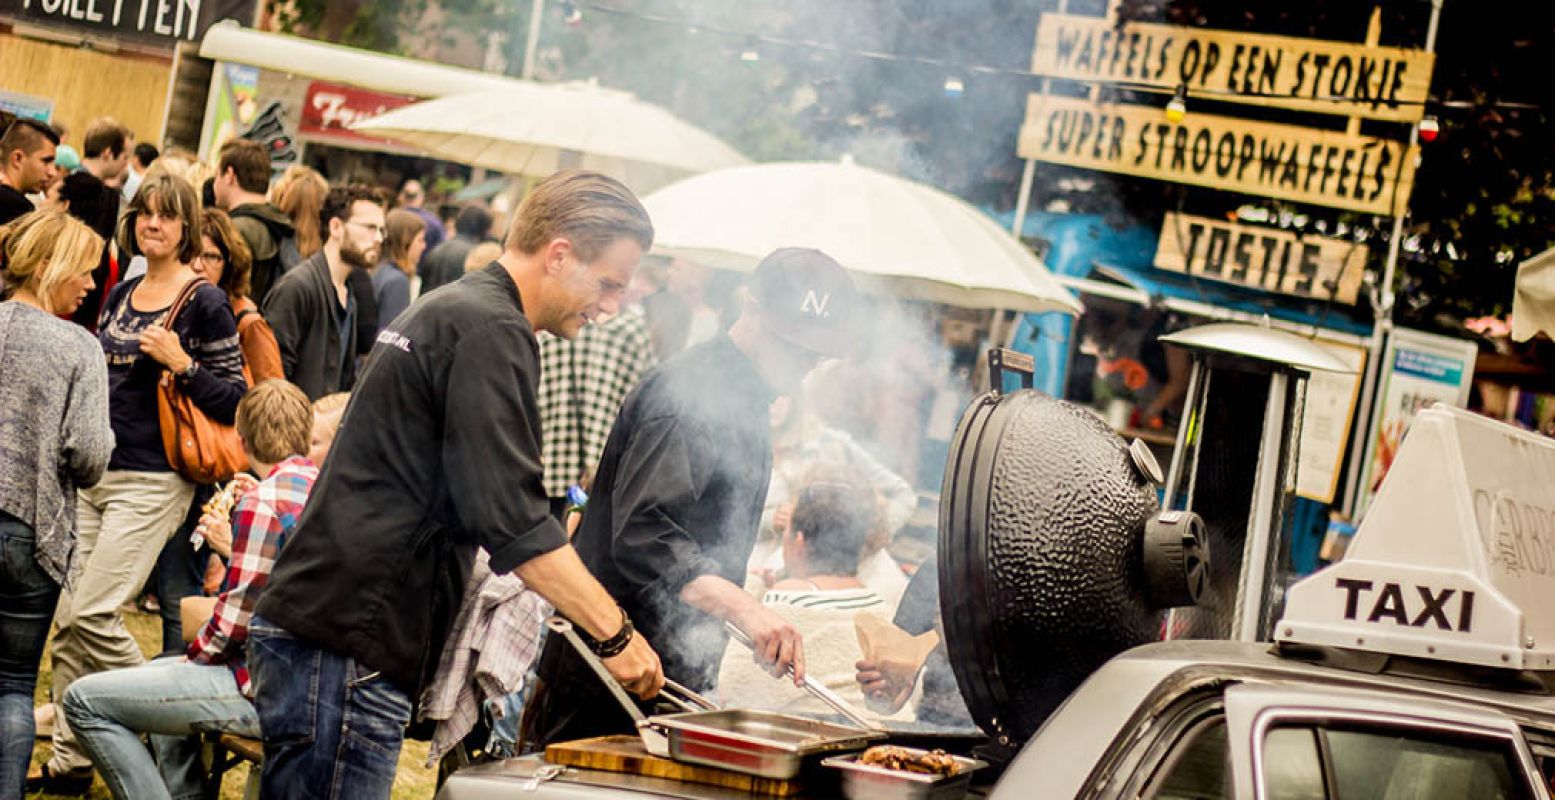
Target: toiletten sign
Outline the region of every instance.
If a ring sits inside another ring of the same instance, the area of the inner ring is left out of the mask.
[[[210,26],[220,20],[230,18],[246,24],[253,22],[256,0],[0,0],[0,17],[12,21],[66,29],[84,36],[112,37],[158,44],[170,50],[180,41],[198,42]]]
[[[1154,267],[1271,292],[1351,305],[1356,303],[1368,254],[1368,247],[1347,241],[1194,216],[1168,213],[1162,227]]]
[[[1417,148],[1387,139],[1192,112],[1175,124],[1156,107],[1091,102],[1085,99],[1031,94],[1017,150],[1023,158],[1375,214],[1392,215],[1407,200],[1414,176]]]
[[[1104,18],[1045,13],[1039,25],[1032,65],[1034,73],[1055,78],[1131,84],[1170,91],[1181,85],[1210,99],[1393,121],[1414,122],[1421,118],[1434,64],[1434,55],[1423,50],[1373,46],[1355,43],[1132,22],[1117,25]]]

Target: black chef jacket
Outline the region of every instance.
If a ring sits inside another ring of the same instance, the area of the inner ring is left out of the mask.
[[[590,499],[574,544],[586,565],[631,617],[637,629],[660,655],[666,676],[701,692],[713,688],[727,639],[722,621],[691,607],[679,597],[681,589],[694,578],[710,574],[742,586],[768,488],[771,464],[769,408],[774,396],[749,359],[725,335],[670,358],[627,397],[602,454]],[[550,636],[539,670],[543,688],[526,724],[527,738],[549,741],[632,730],[629,719],[563,639]]]
[[[540,423],[535,395],[539,372],[538,345],[513,280],[495,263],[417,302],[380,333],[302,517],[279,556],[256,613],[316,646],[353,657],[414,697],[431,675],[460,602],[477,546],[487,549],[493,573],[506,573],[530,559],[566,545],[566,533],[551,515],[541,481]]]

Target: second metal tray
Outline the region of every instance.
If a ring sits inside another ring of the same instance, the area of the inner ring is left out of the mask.
[[[726,709],[718,711],[696,712],[651,717],[647,722],[666,733],[671,758],[774,779],[787,779],[796,776],[807,758],[859,750],[884,737],[883,732],[860,729],[773,712],[749,709]]]

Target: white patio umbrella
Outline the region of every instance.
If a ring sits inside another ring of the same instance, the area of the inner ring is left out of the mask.
[[[821,249],[852,271],[864,292],[972,308],[1079,313],[1082,306],[1026,247],[973,206],[941,190],[844,161],[840,163],[773,163],[729,168],[684,179],[643,198],[656,230],[654,251],[717,267],[749,271],[770,251],[787,245]]]
[[[550,84],[513,80],[503,87],[438,98],[399,108],[350,126],[356,131],[397,141],[425,151],[435,157],[515,174],[544,177],[566,167],[592,169],[617,177],[642,192],[687,175],[748,163],[745,158],[724,142],[658,106],[640,100],[629,93],[600,87],[592,82]]]
[[[1519,342],[1528,340],[1541,332],[1555,338],[1555,248],[1551,248],[1523,262],[1519,267],[1515,281],[1512,315],[1512,339]]]

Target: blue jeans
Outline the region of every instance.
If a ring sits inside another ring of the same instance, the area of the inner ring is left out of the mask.
[[[203,796],[205,777],[200,769],[200,733],[209,732],[231,733],[254,738],[260,735],[259,719],[252,703],[242,695],[228,666],[196,664],[177,658],[162,658],[143,666],[93,674],[74,681],[59,703],[77,740],[97,768],[114,797],[123,800],[170,798],[194,800]],[[149,734],[151,752],[139,739],[141,733]]]
[[[0,511],[0,800],[19,800],[23,797],[27,769],[31,760],[34,738],[33,697],[41,659],[61,588],[35,561],[35,535],[32,528],[13,516]]]
[[[261,797],[295,800],[309,798],[390,798],[404,732],[412,711],[408,695],[353,659],[312,646],[256,615],[250,624],[248,644],[249,663],[264,742],[265,757],[261,777]]]

